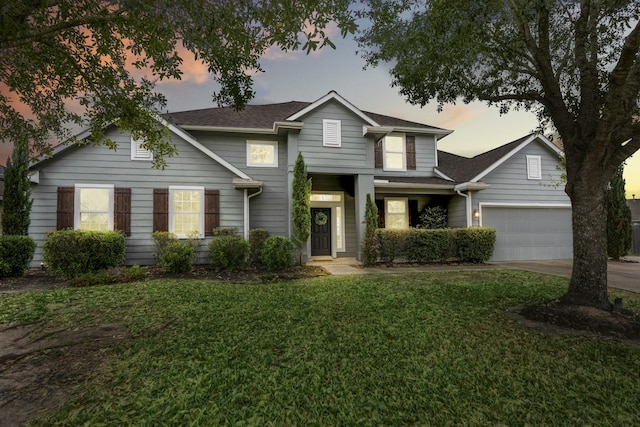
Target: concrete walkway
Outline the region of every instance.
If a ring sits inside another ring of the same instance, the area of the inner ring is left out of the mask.
[[[324,267],[331,275],[362,274],[397,274],[402,273],[471,270],[506,269],[518,269],[570,278],[572,269],[572,260],[513,261],[493,262],[475,265],[460,265],[456,264],[448,265],[399,266],[389,267],[380,266],[369,268],[363,267],[361,263],[354,258],[339,258],[330,260],[314,260],[307,262],[307,265]],[[640,257],[627,257],[619,261],[610,260],[608,264],[608,281],[609,287],[640,293]]]

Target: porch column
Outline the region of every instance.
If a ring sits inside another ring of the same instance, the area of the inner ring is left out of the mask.
[[[355,226],[356,234],[356,242],[357,246],[356,251],[358,260],[362,260],[362,252],[361,243],[365,234],[365,218],[366,198],[367,194],[371,194],[372,199],[375,199],[374,175],[365,174],[355,175],[355,218],[356,222]]]

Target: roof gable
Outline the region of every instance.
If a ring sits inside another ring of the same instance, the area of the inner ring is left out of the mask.
[[[377,122],[356,107],[341,96],[336,91],[332,91],[286,118],[286,120],[295,121],[301,118],[310,112],[318,108],[328,102],[333,100],[337,102],[353,113],[370,126],[380,126]]]
[[[441,151],[438,152],[439,163],[438,168],[442,173],[454,179],[458,182],[478,182],[483,178],[517,153],[536,140],[559,155],[562,151],[545,137],[541,135],[530,134],[526,136],[471,158],[464,157]]]

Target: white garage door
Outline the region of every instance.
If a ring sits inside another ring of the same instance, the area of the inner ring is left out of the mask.
[[[482,225],[496,229],[496,240],[493,261],[509,260],[572,259],[572,241],[571,208],[488,207],[482,207]]]

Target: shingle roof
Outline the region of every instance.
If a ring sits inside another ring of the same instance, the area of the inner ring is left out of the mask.
[[[443,173],[458,182],[467,182],[469,181],[498,161],[529,138],[531,134],[471,158],[468,158],[441,151],[438,152],[438,169]]]
[[[248,105],[242,110],[235,110],[230,107],[211,108],[163,114],[163,118],[179,126],[232,127],[230,128],[269,129],[273,128],[274,122],[283,121],[297,112],[312,104],[308,102],[291,101],[289,102],[259,105]],[[368,116],[382,126],[402,127],[437,130],[445,130],[440,128],[416,122],[409,121],[389,116],[363,111],[364,114]]]

